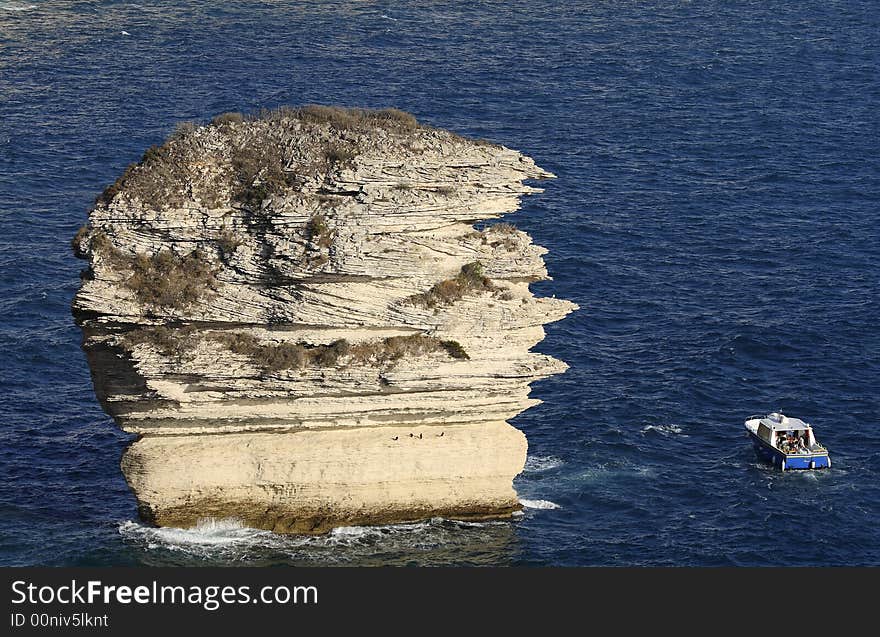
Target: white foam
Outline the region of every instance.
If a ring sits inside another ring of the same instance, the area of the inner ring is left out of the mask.
[[[367,533],[367,528],[354,526],[355,527],[338,527],[331,530],[329,535],[339,537],[361,537]]]
[[[0,3],[0,10],[13,11],[26,11],[36,9],[37,5],[29,4],[31,5],[26,5],[21,3],[11,2],[5,3]]]
[[[166,550],[205,559],[242,560],[266,550],[296,557],[307,555],[320,556],[322,562],[343,562],[357,554],[369,554],[386,550],[422,550],[445,544],[472,541],[473,535],[462,535],[467,528],[479,529],[506,524],[502,521],[475,522],[446,520],[440,517],[413,523],[370,526],[337,527],[324,535],[282,535],[245,526],[236,519],[206,519],[189,529],[146,526],[134,521],[124,521],[118,527],[123,538],[148,550]],[[338,548],[347,551],[338,554]]]
[[[523,507],[531,509],[540,509],[547,510],[560,509],[561,507],[557,504],[547,500],[536,500],[520,499],[519,502]]]
[[[188,529],[165,527],[156,528],[144,526],[132,521],[127,521],[120,525],[119,531],[123,536],[144,541],[152,548],[160,545],[171,546],[212,546],[217,547],[247,545],[274,535],[268,532],[247,527],[237,520],[231,519],[206,519],[199,522],[195,527]]]
[[[358,541],[375,539],[395,534],[401,534],[418,533],[427,529],[432,521],[426,521],[417,523],[368,526],[359,526],[337,527],[333,529],[321,539],[328,544],[345,544]]]
[[[523,471],[525,473],[535,473],[552,470],[563,465],[564,463],[560,458],[553,456],[536,456],[528,455]]]
[[[642,428],[641,432],[643,435],[653,431],[665,436],[678,435],[682,437],[690,437],[686,434],[684,434],[682,429],[679,425],[672,424],[666,425],[648,425]]]

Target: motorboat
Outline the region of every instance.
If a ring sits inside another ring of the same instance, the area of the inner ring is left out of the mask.
[[[757,455],[761,459],[771,463],[783,471],[793,469],[810,469],[831,468],[831,461],[828,450],[817,442],[811,425],[798,418],[791,418],[779,413],[771,413],[767,415],[754,415],[745,420],[745,425]]]

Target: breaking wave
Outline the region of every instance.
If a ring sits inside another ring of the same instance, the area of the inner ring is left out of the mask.
[[[169,527],[149,527],[133,521],[126,521],[119,525],[119,532],[125,539],[138,541],[148,549],[163,548],[186,551],[199,552],[204,548],[216,547],[220,548],[250,545],[259,542],[270,542],[274,535],[270,532],[248,527],[233,519],[207,519],[199,522],[195,527],[188,529]]]
[[[523,507],[531,509],[546,509],[544,510],[560,509],[561,507],[557,504],[547,500],[536,500],[520,499],[519,502]]]
[[[368,563],[370,559],[389,559],[388,555],[398,555],[403,559],[429,564],[442,555],[442,563],[448,563],[450,555],[467,559],[468,553],[484,553],[487,547],[503,545],[512,535],[512,523],[504,521],[475,522],[450,520],[440,517],[414,523],[366,526],[338,527],[323,535],[285,535],[248,527],[236,519],[206,520],[189,529],[147,526],[131,520],[119,523],[118,530],[124,541],[141,549],[147,562],[211,561],[257,563],[339,564]]]
[[[553,456],[535,456],[529,455],[524,466],[523,473],[537,473],[547,471],[561,467],[564,463],[560,458]]]
[[[9,11],[13,11],[17,12],[26,11],[32,10],[37,8],[37,5],[31,4],[26,4],[18,2],[0,2],[0,10]]]
[[[647,425],[641,429],[641,433],[644,435],[654,432],[661,435],[668,436],[678,435],[685,438],[689,437],[688,434],[684,434],[682,429],[679,425],[672,424],[666,425]]]

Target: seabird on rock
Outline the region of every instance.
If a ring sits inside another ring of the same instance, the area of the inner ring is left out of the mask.
[[[396,441],[397,439],[398,441],[399,436],[396,436],[391,439]]]
[[[423,435],[422,437],[422,433],[420,433],[418,437],[420,438],[418,439],[422,439]]]

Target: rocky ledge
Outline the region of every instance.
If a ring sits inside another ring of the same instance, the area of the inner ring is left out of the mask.
[[[122,468],[146,521],[163,526],[191,526],[206,517],[235,517],[249,525],[279,532],[323,532],[335,526],[406,521],[437,515],[455,518],[505,517],[520,508],[511,481],[524,467],[527,444],[523,434],[505,422],[540,401],[529,397],[529,383],[566,370],[565,363],[529,350],[544,338],[543,324],[560,319],[577,307],[566,300],[533,297],[528,283],[547,278],[542,248],[508,222],[485,223],[518,209],[521,196],[539,191],[523,181],[553,177],[517,151],[419,124],[411,115],[395,110],[370,111],[313,106],[248,115],[224,114],[205,126],[183,125],[160,147],[153,147],[101,195],[72,246],[89,263],[73,305],[99,402],[124,430],[139,436],[123,455]]]

